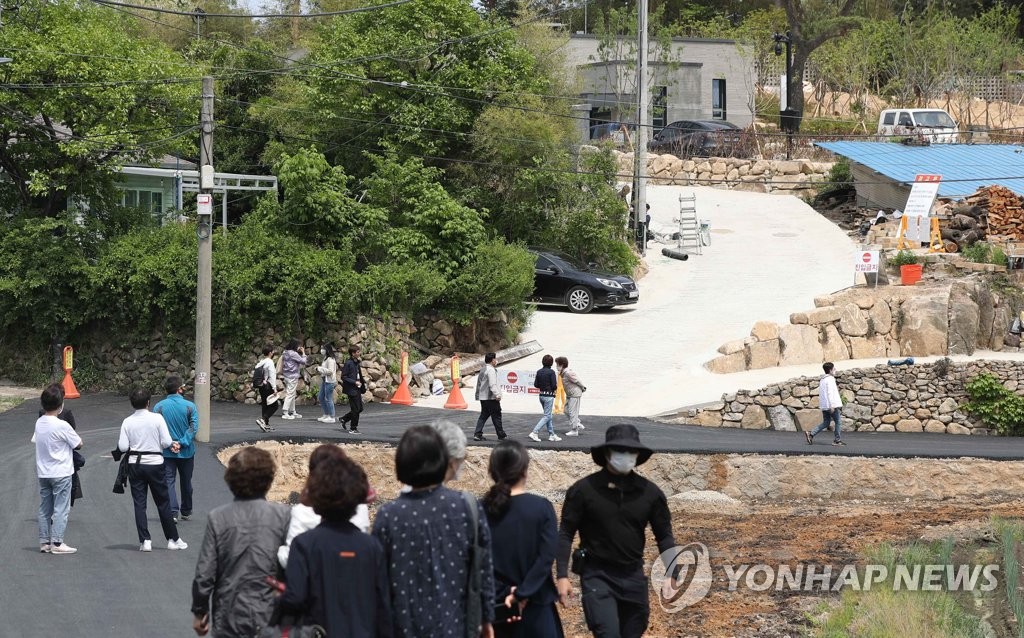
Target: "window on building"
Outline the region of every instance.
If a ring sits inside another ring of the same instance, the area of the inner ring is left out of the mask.
[[[712,79],[712,118],[723,120],[727,119],[726,93],[726,79]]]
[[[139,208],[147,211],[156,216],[163,216],[163,211],[162,192],[158,191],[154,191],[133,189],[126,189],[122,191],[122,205],[128,207]]]
[[[652,90],[652,124],[655,131],[660,130],[667,125],[667,86],[655,86]]]

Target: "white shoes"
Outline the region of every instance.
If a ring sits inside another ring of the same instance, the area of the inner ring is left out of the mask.
[[[291,417],[292,419],[296,419],[298,420],[303,418],[302,415],[295,412],[293,412],[291,413]]]
[[[317,421],[325,423],[335,423],[336,421],[337,420],[333,417],[327,416],[322,416],[317,419]]]
[[[557,442],[562,440],[561,437],[557,436],[557,434],[553,434],[549,436],[548,441],[553,442]]]
[[[60,555],[73,554],[77,552],[77,549],[66,544],[67,543],[63,543],[59,545],[52,545],[49,553],[56,555]]]
[[[146,540],[141,543],[140,549],[141,552],[152,552],[152,540]]]
[[[180,538],[176,540],[169,540],[167,545],[168,550],[184,550],[188,548],[188,545]]]
[[[581,430],[585,430],[585,427],[582,423],[578,425],[578,430],[583,431]]]
[[[281,418],[285,420],[293,420],[295,417],[289,413],[285,413],[281,415]]]
[[[576,430],[569,430],[571,431],[567,432],[565,436],[570,437],[574,437],[579,436],[579,432]]]
[[[541,440],[537,433],[535,432],[531,432],[528,436],[530,439],[536,442],[540,442]]]

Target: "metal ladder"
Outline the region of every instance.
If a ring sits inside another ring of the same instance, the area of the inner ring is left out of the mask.
[[[700,221],[697,216],[695,194],[687,196],[681,194],[679,198],[680,207],[678,220],[679,226],[679,235],[677,246],[681,251],[692,247],[698,255],[702,254],[702,242],[700,238]]]

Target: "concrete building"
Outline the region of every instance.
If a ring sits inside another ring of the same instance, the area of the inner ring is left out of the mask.
[[[745,46],[730,40],[683,38],[673,38],[666,48],[651,40],[649,57],[650,89],[652,100],[652,123],[656,131],[672,122],[682,120],[726,120],[740,127],[747,127],[753,122],[755,70],[752,57]],[[608,122],[635,122],[636,58],[635,38],[624,38],[605,46],[600,36],[589,34],[572,34],[564,48],[566,63],[578,71],[581,104],[575,109],[578,116],[590,118],[580,122],[581,136],[589,140],[593,126]]]

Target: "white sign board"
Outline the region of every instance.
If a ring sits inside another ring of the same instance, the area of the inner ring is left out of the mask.
[[[789,108],[788,101],[787,78],[787,74],[780,74],[780,112]]]
[[[855,259],[855,272],[859,273],[878,272],[879,268],[879,251],[857,251]]]
[[[906,204],[904,211],[907,227],[906,238],[911,241],[926,243],[930,241],[930,223],[929,216],[941,182],[941,175],[917,175]]]
[[[199,215],[212,215],[212,194],[197,194],[197,211]]]
[[[536,371],[507,370],[497,369],[497,378],[498,384],[504,395],[539,395],[539,390],[534,387],[534,383],[536,375]]]

